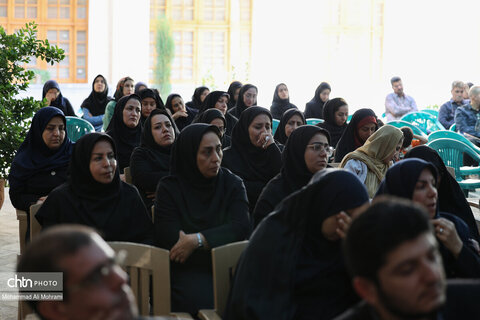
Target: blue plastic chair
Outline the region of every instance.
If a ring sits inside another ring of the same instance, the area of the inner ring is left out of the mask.
[[[74,142],[75,142],[81,137],[86,134],[91,132],[95,132],[95,129],[92,124],[85,120],[80,118],[76,117],[67,116],[66,119],[67,133],[69,138]]]
[[[438,110],[432,109],[424,109],[419,111],[423,112],[428,113],[432,115],[437,119],[438,119],[438,114],[439,114]]]
[[[436,139],[428,143],[427,145],[437,151],[444,162],[446,166],[454,168],[455,172],[455,177],[460,186],[464,191],[473,190],[480,187],[480,179],[464,179],[463,176],[473,174],[480,174],[480,167],[471,167],[471,169],[467,171],[463,170],[463,159],[464,153],[468,154],[475,161],[480,162],[480,155],[463,142],[454,139],[446,138],[439,138],[441,139]]]
[[[445,130],[442,124],[438,121],[436,117],[428,113],[422,112],[409,112],[400,119],[414,124],[419,127],[422,131],[428,135],[429,133],[440,130]]]
[[[452,126],[448,129],[451,131],[452,131],[456,132],[456,123],[452,124]]]
[[[422,136],[426,138],[427,136],[422,130],[415,125],[411,123],[405,121],[399,120],[395,120],[388,122],[385,124],[391,125],[398,128],[404,127],[408,127],[412,129],[413,133],[416,135]]]
[[[309,118],[305,120],[308,125],[315,125],[319,123],[323,123],[324,121],[323,119],[315,118]]]
[[[279,125],[280,121],[276,119],[273,119],[272,124],[272,134],[274,135]]]

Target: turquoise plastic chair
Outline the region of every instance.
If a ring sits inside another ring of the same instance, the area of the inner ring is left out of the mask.
[[[272,134],[274,135],[279,125],[280,121],[276,119],[273,119],[272,124]]]
[[[404,127],[408,127],[412,129],[413,133],[416,135],[422,136],[426,138],[427,136],[422,130],[415,125],[411,123],[401,120],[394,120],[389,122],[388,122],[385,124],[391,125],[398,128]]]
[[[306,124],[309,125],[315,125],[319,123],[323,123],[324,121],[323,119],[315,118],[310,118],[306,119]]]
[[[350,122],[353,116],[353,114],[350,114],[348,117],[346,123],[347,121],[347,124]]]
[[[85,120],[80,118],[68,116],[66,118],[67,133],[69,138],[74,142],[75,142],[81,137],[86,134],[91,132],[95,132],[95,129],[92,124]]]
[[[456,123],[452,124],[452,125],[449,130],[452,131],[456,132]]]
[[[446,138],[454,139],[463,142],[475,151],[480,154],[480,148],[478,147],[464,136],[462,134],[448,130],[441,130],[432,133],[428,136],[428,140],[429,142],[437,139]]]
[[[473,190],[480,187],[480,179],[464,179],[463,176],[473,174],[480,174],[480,167],[472,167],[468,170],[463,170],[463,156],[465,152],[476,161],[480,163],[480,155],[463,142],[454,139],[446,138],[439,138],[441,139],[436,139],[428,143],[427,145],[437,151],[444,162],[446,166],[454,168],[455,172],[455,177],[460,186],[466,194],[469,190]]]
[[[419,127],[422,131],[428,135],[429,133],[440,130],[445,130],[442,124],[438,121],[436,117],[428,113],[424,112],[409,112],[400,119],[414,124]]]
[[[419,111],[423,112],[428,113],[432,115],[436,118],[438,119],[438,114],[439,114],[438,110],[430,109],[424,109]]]

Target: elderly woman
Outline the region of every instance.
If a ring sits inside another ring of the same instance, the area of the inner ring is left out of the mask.
[[[345,169],[357,175],[362,182],[366,185],[369,196],[373,198],[377,190],[380,183],[383,179],[387,170],[393,163],[392,161],[401,148],[403,141],[403,134],[401,130],[389,125],[385,125],[379,129],[372,135],[367,140],[363,146],[347,154],[340,163],[340,167]]]
[[[171,267],[172,311],[187,311],[195,315],[200,308],[213,308],[212,266],[211,261],[211,249],[229,243],[246,239],[249,232],[248,205],[244,186],[240,178],[220,166],[223,155],[220,140],[220,132],[216,126],[204,124],[192,124],[181,132],[172,150],[171,175],[160,180],[156,193],[155,204],[155,244],[170,251]]]

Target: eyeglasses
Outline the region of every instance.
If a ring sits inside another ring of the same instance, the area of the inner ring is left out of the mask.
[[[306,146],[309,148],[313,150],[315,152],[320,152],[324,151],[326,152],[328,157],[332,156],[334,149],[335,148],[331,147],[328,143],[323,144],[321,143],[314,143]]]
[[[90,289],[101,285],[106,282],[106,279],[114,272],[114,268],[122,266],[125,261],[127,254],[126,250],[120,250],[115,256],[110,258],[102,264],[98,266],[93,270],[78,283],[74,285],[69,287],[69,294],[74,292],[85,288]]]

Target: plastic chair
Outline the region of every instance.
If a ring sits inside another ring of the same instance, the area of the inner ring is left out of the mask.
[[[76,117],[67,116],[66,119],[67,133],[69,138],[74,142],[75,142],[81,137],[86,134],[91,132],[95,132],[95,129],[92,124],[85,120],[80,118]]]
[[[126,259],[123,266],[129,275],[130,281],[130,285],[137,302],[140,315],[145,316],[150,316],[150,301],[152,304],[152,312],[154,316],[168,315],[172,315],[188,319],[192,319],[189,314],[177,313],[171,314],[170,267],[169,251],[167,250],[148,245],[126,242],[107,242],[118,255],[120,251],[126,252]]]
[[[279,125],[280,121],[276,119],[273,119],[272,124],[272,135],[274,135]]]
[[[451,131],[452,131],[456,132],[456,123],[452,124],[452,126],[448,129]]]
[[[436,117],[428,113],[424,112],[409,112],[400,119],[414,124],[420,128],[424,133],[428,134],[435,131],[441,130],[445,130],[442,124],[438,121]]]
[[[309,125],[315,125],[319,123],[323,123],[324,121],[323,119],[315,118],[308,118],[310,119],[306,119],[306,124]]]
[[[454,139],[463,142],[474,150],[480,155],[480,148],[478,147],[464,136],[461,134],[453,131],[447,130],[441,130],[439,131],[433,132],[428,136],[428,140],[429,142],[437,139],[446,138]]]
[[[404,127],[408,127],[412,129],[413,133],[416,135],[422,136],[426,138],[427,136],[423,131],[414,124],[401,120],[393,120],[391,121],[386,123],[387,125],[391,125],[398,128]]]
[[[199,310],[198,316],[204,320],[208,320],[221,319],[224,313],[234,273],[239,259],[248,244],[248,240],[244,241],[232,243],[212,249],[213,284],[214,294],[214,310]]]
[[[438,114],[439,114],[438,110],[432,109],[424,109],[419,111],[423,112],[428,113],[432,115],[437,119],[438,119]]]
[[[439,138],[441,139],[436,139],[428,143],[427,145],[437,151],[444,162],[446,166],[454,168],[455,172],[455,177],[460,186],[466,194],[469,190],[473,190],[480,187],[480,179],[463,179],[463,176],[470,174],[480,174],[480,167],[472,167],[469,171],[461,170],[463,163],[463,157],[464,153],[468,154],[475,161],[480,162],[480,155],[464,143],[458,140],[447,138]]]

